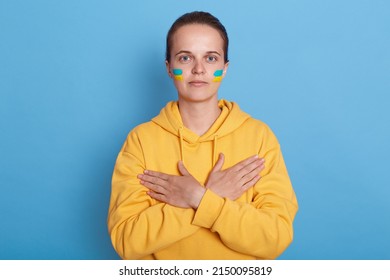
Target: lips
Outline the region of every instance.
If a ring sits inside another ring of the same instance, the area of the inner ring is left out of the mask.
[[[199,87],[207,85],[208,83],[204,81],[200,80],[193,80],[195,81],[190,81],[189,84],[193,86]]]

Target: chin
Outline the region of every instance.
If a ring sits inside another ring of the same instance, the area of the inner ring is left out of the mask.
[[[187,102],[201,103],[202,102],[209,102],[213,100],[218,100],[217,95],[215,94],[209,95],[211,94],[201,94],[191,93],[191,94],[179,95],[179,99],[183,100]]]

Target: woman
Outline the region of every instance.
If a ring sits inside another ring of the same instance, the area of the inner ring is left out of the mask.
[[[114,248],[123,259],[274,259],[286,249],[293,237],[293,222],[297,209],[297,201],[289,179],[277,139],[266,125],[241,111],[236,103],[218,99],[218,90],[228,68],[228,37],[225,29],[218,19],[206,12],[192,12],[184,15],[175,21],[167,35],[166,66],[168,74],[173,80],[178,93],[178,100],[167,104],[158,115],[149,122],[140,125],[131,131],[118,156],[112,179],[112,190],[108,221],[109,230]]]

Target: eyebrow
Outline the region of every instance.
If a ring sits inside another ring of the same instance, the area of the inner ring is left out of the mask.
[[[191,54],[191,51],[186,50],[182,50],[175,54],[175,56],[185,53],[183,54]],[[209,51],[205,53],[208,54],[218,54],[216,55],[221,56],[221,54],[219,52],[215,51]]]

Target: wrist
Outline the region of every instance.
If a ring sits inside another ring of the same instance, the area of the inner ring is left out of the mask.
[[[193,194],[191,205],[191,209],[192,207],[195,211],[197,209],[206,191],[207,190],[203,187],[200,187],[196,189],[196,190]]]

